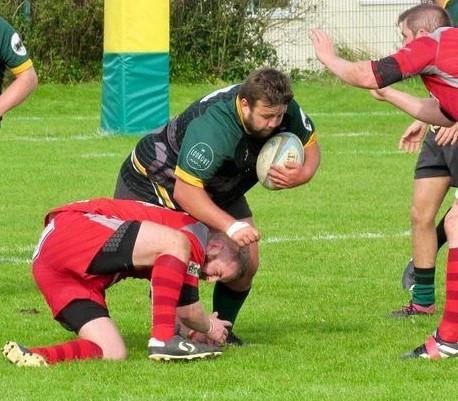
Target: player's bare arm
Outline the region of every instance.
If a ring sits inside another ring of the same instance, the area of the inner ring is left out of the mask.
[[[184,210],[205,224],[217,230],[224,232],[240,246],[245,246],[251,243],[258,241],[260,237],[258,231],[253,227],[247,223],[237,221],[231,216],[216,205],[211,199],[205,190],[187,183],[177,177],[173,194],[174,198]]]
[[[269,170],[268,174],[275,186],[282,189],[291,188],[308,183],[314,176],[319,166],[321,157],[319,144],[316,142],[304,148],[304,165],[296,162],[286,162],[284,166],[278,165],[273,165]]]
[[[228,321],[218,319],[216,312],[209,315],[206,314],[202,305],[199,301],[195,303],[177,308],[177,315],[185,326],[189,328],[205,335],[209,339],[218,344],[224,344],[228,334],[228,329],[232,324]]]
[[[427,132],[428,124],[418,120],[416,120],[408,126],[402,135],[400,139],[399,146],[399,150],[401,150],[409,153],[418,152],[421,146],[423,140]]]
[[[334,43],[329,35],[320,29],[315,29],[310,32],[310,36],[315,50],[316,56],[320,62],[339,78],[350,85],[362,88],[371,89],[379,88],[371,65],[371,61],[361,61],[353,62],[345,60],[337,55]]]
[[[437,100],[433,98],[420,98],[398,90],[391,87],[386,87],[381,89],[371,90],[371,93],[376,100],[386,101],[392,104],[418,120],[430,123],[430,124],[447,127],[452,126],[455,122],[447,118],[443,113]]]
[[[27,96],[36,88],[38,84],[38,80],[37,75],[33,67],[31,67],[17,75],[13,81],[4,91],[0,96],[0,116],[4,115],[7,112],[17,105],[24,101]]]

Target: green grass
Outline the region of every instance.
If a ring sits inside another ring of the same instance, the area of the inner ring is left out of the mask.
[[[237,332],[249,345],[242,348],[229,348],[218,360],[170,364],[152,363],[145,356],[149,329],[148,285],[139,281],[124,282],[109,290],[108,299],[113,317],[125,336],[130,353],[128,361],[118,363],[101,361],[62,364],[48,369],[19,369],[0,359],[0,400],[119,400],[125,401],[156,400],[362,400],[456,400],[457,361],[401,361],[400,355],[421,343],[436,328],[441,316],[395,321],[387,317],[389,311],[405,302],[409,295],[400,289],[400,274],[410,254],[409,214],[415,156],[396,152],[399,137],[410,119],[390,106],[373,100],[366,91],[345,87],[330,80],[295,84],[296,97],[316,124],[322,151],[322,162],[319,173],[309,185],[289,191],[271,192],[256,186],[248,196],[263,238],[261,245],[261,266],[251,293],[237,323]],[[49,312],[32,279],[28,260],[41,231],[44,212],[51,207],[68,201],[112,194],[119,167],[139,138],[128,136],[104,136],[99,133],[100,88],[98,84],[75,86],[43,85],[25,104],[5,116],[0,133],[1,174],[0,287],[0,343],[13,339],[27,345],[44,345],[73,338],[51,319]],[[171,87],[171,108],[174,115],[196,98],[216,88],[209,85]],[[438,307],[442,309],[444,292],[443,271],[445,252],[441,251],[438,265]],[[210,305],[211,287],[203,284],[202,297],[206,305]],[[406,88],[417,93],[423,93],[421,84],[415,83]]]

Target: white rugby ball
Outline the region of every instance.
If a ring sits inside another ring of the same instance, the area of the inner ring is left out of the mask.
[[[256,171],[259,182],[265,187],[273,190],[277,189],[268,176],[267,173],[272,165],[284,165],[287,160],[304,164],[304,156],[303,145],[297,136],[289,132],[282,132],[269,139],[263,146],[257,158]]]

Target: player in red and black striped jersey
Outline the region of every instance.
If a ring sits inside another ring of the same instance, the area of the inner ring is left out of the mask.
[[[430,4],[422,4],[409,9],[400,15],[398,21],[402,31],[404,47],[394,54],[377,61],[350,62],[337,56],[331,39],[322,31],[316,30],[311,33],[317,56],[323,64],[344,81],[354,86],[376,89],[371,93],[379,100],[385,100],[410,114],[418,120],[443,127],[451,127],[458,119],[458,28],[453,28],[448,14],[441,6]],[[421,181],[427,177],[431,185],[424,185],[421,189],[416,185],[415,192],[432,213],[429,230],[413,231],[415,287],[413,300],[405,307],[393,313],[398,316],[409,316],[415,314],[430,314],[434,312],[434,267],[437,248],[437,239],[434,228],[434,217],[450,185],[457,185],[458,174],[456,152],[450,145],[446,151],[442,151],[435,138],[430,136],[423,145],[432,149],[422,152],[424,157],[419,159],[416,176],[420,178],[421,170],[426,170],[426,174]],[[446,304],[443,318],[439,328],[425,343],[405,356],[437,359],[458,356],[458,284],[457,241],[454,234],[458,229],[458,202],[455,202],[445,221],[447,237],[450,241],[449,259],[447,269]],[[414,76],[419,75],[432,96],[428,98],[418,98],[389,87],[392,83]],[[418,266],[424,262],[427,266]]]
[[[313,123],[294,99],[289,80],[283,73],[271,68],[262,68],[249,75],[245,82],[218,90],[194,102],[182,113],[161,129],[142,138],[122,165],[115,192],[115,198],[144,200],[172,209],[183,210],[214,229],[225,233],[240,246],[249,246],[251,263],[246,274],[240,279],[225,285],[218,283],[214,289],[213,307],[223,318],[234,323],[237,315],[250,290],[259,262],[257,242],[259,238],[245,194],[251,188],[258,182],[256,174],[256,159],[262,146],[268,138],[282,131],[289,131],[298,136],[304,146],[305,164],[289,163],[287,167],[276,166],[269,172],[274,183],[279,189],[290,188],[307,183],[313,178],[319,166],[320,152]],[[235,338],[231,333],[231,342]]]
[[[238,276],[240,270],[236,247],[229,249],[218,239],[208,239],[208,228],[188,215],[141,202],[126,200],[96,199],[72,203],[52,210],[45,218],[45,228],[33,255],[33,276],[52,312],[54,318],[64,326],[78,335],[78,339],[55,346],[25,349],[12,341],[5,346],[4,353],[11,361],[19,365],[48,364],[66,360],[95,358],[124,359],[127,355],[125,344],[116,326],[109,316],[105,298],[105,289],[125,278],[144,278],[151,282],[152,302],[151,318],[152,324],[148,349],[149,359],[191,359],[217,355],[222,353],[217,346],[196,343],[175,334],[175,326],[177,313],[185,325],[195,331],[205,334],[211,343],[224,344],[230,322],[219,320],[215,314],[207,315],[199,302],[198,283],[201,272],[211,280],[231,281]]]

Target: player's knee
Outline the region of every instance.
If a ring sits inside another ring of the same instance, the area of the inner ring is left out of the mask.
[[[412,226],[421,226],[434,225],[434,223],[435,215],[427,212],[413,205],[411,209],[411,222]]]
[[[110,360],[119,361],[126,360],[128,356],[128,352],[126,347],[124,346],[119,346],[115,347],[104,347],[102,348],[103,354],[103,359]]]
[[[177,231],[173,233],[173,235],[168,245],[168,249],[163,253],[166,253],[174,256],[181,260],[185,260],[189,259],[191,251],[191,246],[187,236],[181,232]]]

